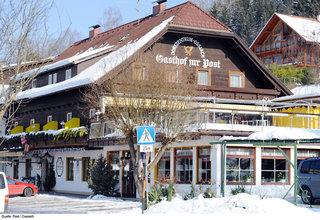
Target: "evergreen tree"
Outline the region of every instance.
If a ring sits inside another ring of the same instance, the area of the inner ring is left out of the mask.
[[[107,196],[114,196],[117,194],[115,189],[118,181],[117,177],[112,169],[112,167],[101,154],[96,162],[90,170],[90,177],[88,181],[89,188],[93,191],[95,195],[99,194]]]
[[[49,167],[49,169],[44,182],[43,181],[43,186],[45,191],[51,191],[54,187],[56,184],[55,172],[54,169],[53,164],[50,164]]]

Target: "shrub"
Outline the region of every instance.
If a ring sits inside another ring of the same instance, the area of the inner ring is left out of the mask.
[[[148,194],[149,202],[152,204],[154,204],[162,201],[163,197],[163,191],[160,185],[156,183],[151,189],[149,193]]]
[[[231,193],[232,195],[236,195],[240,193],[246,193],[245,187],[243,186],[238,186],[235,188],[231,189]]]
[[[100,194],[106,196],[117,196],[118,194],[119,193],[115,190],[118,181],[117,177],[112,169],[112,167],[101,154],[93,166],[89,171],[90,177],[88,181],[88,185],[95,195]]]
[[[175,194],[174,184],[171,182],[170,182],[167,189],[167,201],[172,201],[172,199]]]
[[[190,193],[184,196],[184,200],[187,200],[195,198],[196,194],[195,192],[195,188],[193,184],[191,185],[191,189]]]
[[[203,197],[206,198],[211,198],[215,197],[215,193],[214,192],[211,188],[212,187],[208,187],[208,189],[207,187],[204,193],[203,192]]]
[[[49,166],[48,174],[47,174],[43,183],[44,190],[47,191],[51,191],[54,187],[56,185],[56,181],[54,168],[53,166],[55,165],[51,164]]]

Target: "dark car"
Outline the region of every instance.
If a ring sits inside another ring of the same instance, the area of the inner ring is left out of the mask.
[[[28,183],[17,180],[7,176],[8,187],[9,191],[9,196],[20,195],[27,197],[34,195],[38,193],[38,188],[32,183]]]
[[[306,204],[312,204],[314,203],[316,199],[320,199],[320,158],[309,158],[300,162],[298,169],[299,182],[301,190],[301,195],[302,201]]]

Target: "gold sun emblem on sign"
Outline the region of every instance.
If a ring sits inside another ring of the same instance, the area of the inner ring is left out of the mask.
[[[192,55],[193,47],[194,46],[184,46],[186,56],[191,56]]]

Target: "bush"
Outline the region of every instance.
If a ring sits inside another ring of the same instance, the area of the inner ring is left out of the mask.
[[[232,195],[236,195],[240,193],[246,193],[245,187],[243,186],[238,186],[235,188],[231,189],[231,193]]]
[[[211,188],[212,187],[208,187],[208,189],[207,187],[204,193],[203,192],[203,197],[206,198],[214,198],[215,196],[215,194]]]
[[[175,194],[174,184],[170,182],[167,187],[165,184],[161,184],[157,183],[153,186],[148,194],[149,201],[151,204],[155,204],[162,201],[165,197],[167,200],[168,201],[172,201],[172,199]]]
[[[195,188],[193,184],[191,186],[191,190],[189,194],[185,195],[184,200],[189,200],[195,198],[196,194],[195,192]]]
[[[172,199],[175,194],[174,184],[171,182],[170,182],[167,189],[167,201],[172,201]]]
[[[47,174],[43,183],[44,190],[47,191],[51,191],[54,187],[56,184],[56,180],[55,175],[54,166],[53,164],[49,164],[49,167],[48,174]]]
[[[118,179],[115,173],[112,169],[112,167],[106,160],[102,155],[100,155],[96,162],[92,167],[89,172],[90,176],[88,183],[89,188],[92,189],[93,193],[96,195],[98,194],[106,196],[117,196],[118,194],[117,190],[115,189],[118,181]]]

